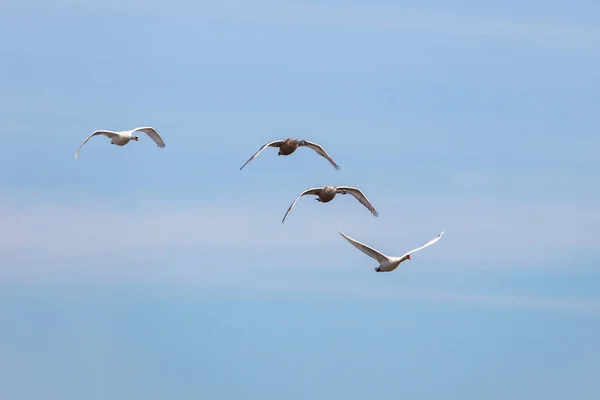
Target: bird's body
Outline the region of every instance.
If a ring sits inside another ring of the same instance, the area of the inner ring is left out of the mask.
[[[435,237],[417,248],[406,253],[400,257],[388,256],[368,246],[349,237],[340,231],[339,233],[349,242],[355,247],[372,258],[379,262],[379,267],[374,268],[376,272],[390,272],[394,270],[403,262],[411,259],[411,254],[435,243],[441,238],[444,233],[443,231]]]
[[[307,195],[317,195],[316,200],[323,203],[327,203],[334,199],[337,194],[344,194],[342,195],[350,194],[354,197],[370,211],[376,218],[379,214],[372,205],[365,195],[357,188],[345,186],[325,186],[320,188],[313,188],[306,190],[299,195],[290,206],[283,218],[282,223],[284,222],[287,215],[292,209],[300,197]]]
[[[74,157],[77,159],[81,148],[86,142],[94,136],[101,135],[105,136],[111,139],[111,144],[119,146],[124,146],[133,140],[135,141],[139,141],[139,137],[134,135],[135,132],[144,132],[156,143],[158,147],[163,148],[165,147],[165,143],[157,131],[152,127],[138,127],[131,130],[124,131],[120,131],[98,130],[89,135],[79,147]]]
[[[288,138],[283,141],[279,147],[278,157],[279,156],[283,155],[284,156],[290,155],[295,152],[298,148],[300,142],[296,139],[292,138]],[[271,145],[273,146],[271,147],[277,147],[275,146]]]
[[[113,144],[119,146],[123,146],[130,142],[132,140],[137,140],[139,139],[134,139],[134,137],[131,133],[130,135],[114,135],[112,139],[111,140],[111,144]]]
[[[379,267],[375,268],[376,273],[377,272],[390,272],[396,269],[402,261],[404,261],[408,258],[393,257],[389,257],[391,258],[386,259],[381,262]]]
[[[337,190],[335,186],[325,186],[317,193],[317,197],[316,200],[320,202],[326,203],[329,202],[334,199],[337,193]]]
[[[313,149],[320,155],[325,158],[338,170],[341,168],[339,167],[320,145],[304,140],[299,140],[295,138],[288,138],[286,139],[273,141],[265,144],[253,155],[248,160],[239,170],[243,169],[246,165],[260,154],[266,147],[274,147],[279,148],[278,156],[285,156],[293,154],[299,147],[305,146]]]

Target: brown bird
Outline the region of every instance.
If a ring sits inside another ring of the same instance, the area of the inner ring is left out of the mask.
[[[342,194],[344,195],[349,194],[353,196],[371,212],[375,217],[379,217],[379,212],[375,210],[375,209],[363,193],[359,189],[345,186],[325,186],[321,188],[313,188],[306,190],[299,195],[290,206],[283,218],[282,223],[284,222],[287,215],[292,209],[300,197],[307,195],[315,195],[317,196],[316,200],[323,203],[329,202],[335,198],[336,194]]]
[[[278,147],[279,149],[278,155],[286,156],[291,154],[295,152],[298,147],[305,146],[310,148],[316,151],[320,155],[325,158],[333,165],[336,170],[339,170],[340,168],[320,145],[304,140],[300,140],[293,138],[288,138],[286,139],[273,141],[266,144],[261,147],[240,169],[242,169],[260,153],[267,147]]]

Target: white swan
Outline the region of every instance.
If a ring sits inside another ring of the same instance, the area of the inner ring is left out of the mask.
[[[111,139],[112,144],[120,146],[124,146],[132,140],[139,141],[139,137],[132,134],[139,131],[146,133],[159,147],[164,149],[165,143],[157,131],[152,127],[137,127],[137,128],[125,131],[119,131],[99,130],[95,131],[86,138],[77,150],[74,157],[77,159],[81,148],[92,136],[103,135]]]
[[[349,237],[340,231],[338,232],[355,247],[379,262],[380,266],[374,269],[377,272],[390,272],[397,268],[400,263],[406,260],[410,260],[411,259],[410,255],[415,252],[420,250],[437,242],[441,238],[444,233],[444,230],[435,237],[422,245],[421,246],[406,253],[400,257],[390,257],[372,248]]]

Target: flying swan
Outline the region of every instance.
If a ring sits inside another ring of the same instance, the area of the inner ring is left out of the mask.
[[[139,131],[146,133],[159,147],[164,149],[165,143],[157,131],[152,127],[138,127],[134,129],[125,131],[119,131],[99,130],[95,131],[86,138],[77,150],[74,157],[77,159],[81,148],[92,136],[103,135],[111,139],[111,143],[118,146],[123,146],[127,144],[132,140],[139,141],[139,137],[132,134]]]
[[[304,146],[308,147],[316,151],[320,155],[328,160],[336,170],[339,170],[340,168],[320,145],[304,140],[300,140],[293,138],[288,138],[286,139],[273,141],[264,145],[253,155],[248,160],[240,169],[242,169],[251,161],[255,158],[267,147],[279,147],[278,157],[280,155],[286,156],[295,152],[299,147]]]
[[[444,230],[435,237],[422,245],[421,246],[406,253],[400,257],[389,257],[378,251],[345,235],[343,232],[339,231],[340,234],[355,247],[380,263],[379,267],[374,268],[376,272],[390,272],[396,269],[399,265],[401,263],[406,260],[411,260],[411,254],[435,243],[441,238],[444,233]]]
[[[325,187],[307,189],[298,196],[290,206],[283,218],[282,223],[284,222],[286,217],[295,205],[299,198],[305,195],[315,195],[317,196],[316,200],[323,203],[331,202],[337,194],[342,194],[344,195],[349,194],[353,196],[371,212],[373,216],[378,217],[379,213],[372,205],[364,194],[357,188],[346,186],[323,186]]]

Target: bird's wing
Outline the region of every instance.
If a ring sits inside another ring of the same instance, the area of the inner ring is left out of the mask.
[[[141,131],[145,133],[156,143],[158,147],[162,148],[166,147],[166,146],[163,140],[157,131],[152,127],[137,127],[131,132]]]
[[[299,195],[297,197],[290,206],[286,212],[282,220],[282,224],[284,222],[286,217],[288,214],[292,209],[300,197],[311,194],[312,195],[318,195],[322,189],[323,188],[312,188],[304,191]]]
[[[74,156],[76,160],[77,158],[81,148],[88,140],[94,136],[99,135],[103,135],[111,139],[119,135],[117,134],[119,133],[112,131],[102,130],[99,130],[95,131],[87,137],[79,147]]]
[[[435,243],[441,238],[444,233],[444,231],[443,231],[437,235],[432,239],[428,241],[419,247],[412,250],[404,254],[402,257],[404,257],[431,245]]]
[[[267,147],[271,146],[272,147],[279,147],[286,141],[284,140],[277,140],[268,143],[264,145],[253,155],[252,155],[240,169],[241,170],[261,152]]]
[[[325,158],[333,165],[336,170],[340,170],[340,166],[335,163],[334,161],[323,148],[323,147],[315,143],[309,142],[310,141],[305,141],[306,143],[305,147],[306,146],[314,150],[320,155]]]
[[[337,231],[349,242],[355,247],[372,258],[376,260],[380,263],[388,258],[387,256],[380,252],[368,246],[349,237],[339,230]]]
[[[367,198],[362,192],[362,191],[354,187],[338,186],[336,189],[338,193],[345,191],[350,194],[354,197],[370,211],[375,217],[379,217],[379,212],[375,209]]]

